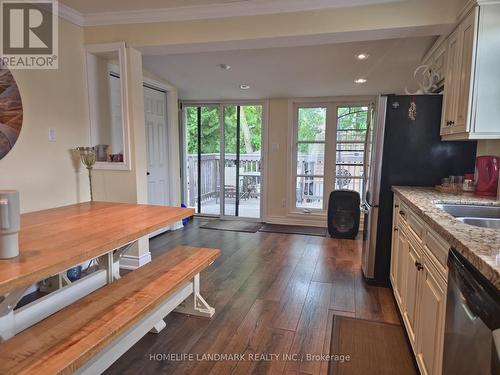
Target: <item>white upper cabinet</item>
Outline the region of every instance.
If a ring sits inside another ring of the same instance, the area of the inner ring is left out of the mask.
[[[456,110],[457,87],[458,80],[457,78],[458,72],[459,33],[456,29],[449,37],[446,43],[447,47],[447,60],[445,74],[445,88],[443,100],[443,108],[441,120],[441,135],[451,134],[453,121],[452,120],[455,116]]]
[[[500,89],[500,72],[498,62],[500,58],[500,3],[490,2],[480,2],[480,5],[474,7],[462,20],[453,32],[443,43],[446,48],[446,58],[443,106],[441,125],[441,135],[444,140],[492,139],[500,139]]]

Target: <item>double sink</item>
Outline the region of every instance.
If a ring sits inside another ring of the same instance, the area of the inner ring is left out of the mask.
[[[446,204],[436,204],[436,207],[444,211],[453,216],[458,220],[466,224],[487,228],[496,229],[500,229],[500,206],[469,205],[457,204]]]

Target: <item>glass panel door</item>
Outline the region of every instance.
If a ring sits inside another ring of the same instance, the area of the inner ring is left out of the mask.
[[[224,189],[223,195],[224,203],[224,215],[251,218],[261,218],[261,166],[262,132],[262,105],[225,105],[224,110]]]
[[[186,180],[187,206],[196,208],[196,213],[215,215],[220,215],[220,183],[221,179],[220,174],[220,121],[219,117],[220,111],[220,106],[194,106],[186,108],[185,114],[186,134]]]
[[[295,207],[304,210],[315,209],[319,210],[323,209],[323,199],[325,164],[325,150],[327,111],[327,106],[314,107],[300,106],[297,110],[296,116],[297,120],[296,149],[296,179],[295,183],[296,187]]]
[[[229,217],[261,218],[261,164],[263,105],[211,104],[213,105],[189,105],[185,107],[184,117],[186,143],[185,192],[187,205],[196,209],[196,213]],[[224,124],[221,130],[221,119]]]
[[[368,127],[368,106],[338,106],[337,111],[336,164],[335,171],[335,188],[353,190],[358,192],[362,198],[364,193],[365,153],[366,134]]]

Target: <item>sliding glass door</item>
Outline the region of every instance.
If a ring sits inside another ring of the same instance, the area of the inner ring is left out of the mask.
[[[220,211],[220,201],[218,197],[220,188],[220,110],[219,106],[199,106],[195,107],[187,107],[185,112],[186,154],[186,187],[187,205],[196,209],[196,213],[201,214],[218,215]]]
[[[209,105],[187,104],[184,108],[184,128],[186,143],[186,153],[184,173],[185,195],[188,206],[196,208],[197,214],[215,215],[227,218],[236,217],[259,219],[261,215],[261,162],[263,115],[263,104],[256,104],[221,103]]]

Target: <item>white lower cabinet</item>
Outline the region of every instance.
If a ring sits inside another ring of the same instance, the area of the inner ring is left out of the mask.
[[[419,264],[421,255],[420,255],[418,247],[414,243],[410,236],[409,238],[408,245],[408,253],[406,257],[406,268],[405,295],[405,308],[402,312],[403,318],[405,322],[408,334],[413,347],[415,348],[416,341],[417,308],[419,304],[418,298],[419,278],[419,270],[416,265]]]
[[[446,283],[430,261],[429,262],[424,255],[423,264],[423,268],[421,276],[418,320],[419,324],[417,352],[417,362],[420,368],[422,375],[435,374],[440,374],[442,364],[444,323],[445,315]]]
[[[421,373],[425,375],[440,375],[442,364],[447,281],[446,256],[443,252],[448,249],[443,240],[410,210],[405,205],[403,211],[395,199],[393,223],[393,236],[391,262],[391,282],[396,300]],[[422,223],[421,238],[410,224],[416,221]]]

